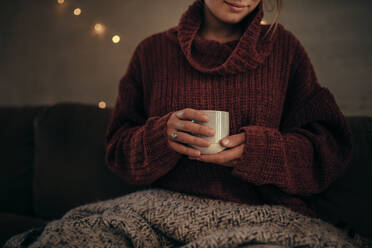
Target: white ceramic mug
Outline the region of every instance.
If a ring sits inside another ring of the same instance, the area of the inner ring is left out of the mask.
[[[191,146],[201,151],[201,154],[215,154],[224,150],[226,148],[222,146],[221,147],[220,142],[225,137],[229,136],[229,112],[222,111],[208,110],[199,110],[199,111],[204,113],[209,116],[209,121],[207,122],[202,122],[197,124],[199,124],[210,127],[215,129],[215,135],[211,137],[199,135],[196,135],[199,137],[208,139],[211,143],[212,144],[208,147],[201,147],[193,145]]]

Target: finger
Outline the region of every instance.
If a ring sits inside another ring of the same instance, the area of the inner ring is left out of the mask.
[[[204,138],[200,138],[181,131],[177,131],[177,139],[175,140],[172,138],[171,133],[168,134],[169,138],[170,139],[181,143],[192,145],[203,147],[209,147],[211,144],[212,143],[208,140]]]
[[[200,155],[200,151],[186,146],[182,144],[178,143],[174,141],[169,140],[169,145],[172,149],[181,154],[183,154],[192,157],[199,157]]]
[[[200,160],[200,158],[198,157],[193,157],[189,156],[189,159],[192,160]]]
[[[233,160],[238,159],[242,156],[244,149],[245,144],[243,144],[231,149],[225,150],[219,153],[210,155],[202,155],[200,156],[200,160],[204,162],[211,163],[221,164],[225,164]]]
[[[226,167],[234,167],[237,161],[238,160],[232,160],[230,161],[219,165],[222,165]]]
[[[240,145],[245,142],[246,138],[245,137],[245,133],[238,133],[240,134],[233,135],[226,137],[221,140],[221,145],[227,148],[232,148],[237,146]]]
[[[205,114],[197,110],[189,108],[176,112],[176,116],[180,119],[185,120],[192,120],[200,122],[207,122],[209,119],[208,115]]]
[[[194,123],[190,121],[179,120],[179,121],[173,123],[175,129],[184,131],[205,136],[214,136],[215,132],[216,131],[212,128],[195,123]]]

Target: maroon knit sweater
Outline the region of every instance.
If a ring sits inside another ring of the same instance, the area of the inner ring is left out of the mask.
[[[106,157],[109,168],[129,184],[148,185],[206,197],[250,204],[280,204],[307,215],[315,215],[306,200],[308,196],[319,193],[332,183],[344,169],[351,157],[351,133],[343,115],[329,90],[319,84],[308,56],[300,42],[280,24],[274,35],[264,37],[268,27],[260,24],[263,14],[261,3],[247,18],[245,31],[239,40],[224,43],[203,39],[197,33],[203,18],[203,6],[200,1],[195,1],[182,16],[178,26],[146,38],[136,48],[125,75],[120,81],[118,96],[106,134],[107,153]],[[244,153],[234,168],[192,160],[175,152],[168,146],[166,133],[167,121],[171,113],[185,108],[222,110],[230,113],[230,134],[245,132],[246,140]]]

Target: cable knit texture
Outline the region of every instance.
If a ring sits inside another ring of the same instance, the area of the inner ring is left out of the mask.
[[[238,247],[243,248],[304,247],[321,248],[325,247],[344,248],[369,247],[368,240],[358,234],[351,239],[344,230],[339,229],[317,218],[311,218],[292,211],[282,206],[256,206],[203,198],[186,194],[159,189],[154,189],[137,192],[117,198],[81,206],[71,210],[58,220],[49,222],[45,227],[31,230],[13,237],[5,244],[4,248],[21,248],[25,247],[34,248],[86,247],[135,248],[168,248],[172,247],[193,248],[215,248]]]
[[[329,186],[345,168],[351,159],[351,136],[350,129],[331,92],[319,84],[308,56],[304,48],[295,36],[280,25],[273,36],[264,36],[269,26],[259,24],[264,13],[261,4],[244,20],[245,30],[239,40],[222,43],[202,38],[198,34],[203,18],[203,1],[196,0],[187,10],[181,18],[178,26],[146,38],[136,47],[127,70],[120,82],[118,95],[106,135],[106,157],[109,168],[130,184],[147,185],[229,201],[252,204],[280,204],[307,215],[315,215],[307,203],[309,196],[319,193]],[[166,125],[171,113],[186,108],[222,110],[230,112],[230,134],[244,132],[246,136],[244,153],[234,168],[194,161],[173,151],[167,144]]]

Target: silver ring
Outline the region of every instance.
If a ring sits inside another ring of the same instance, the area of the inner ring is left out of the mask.
[[[178,132],[176,131],[175,131],[170,134],[172,135],[170,135],[173,140],[176,140],[178,136]]]

